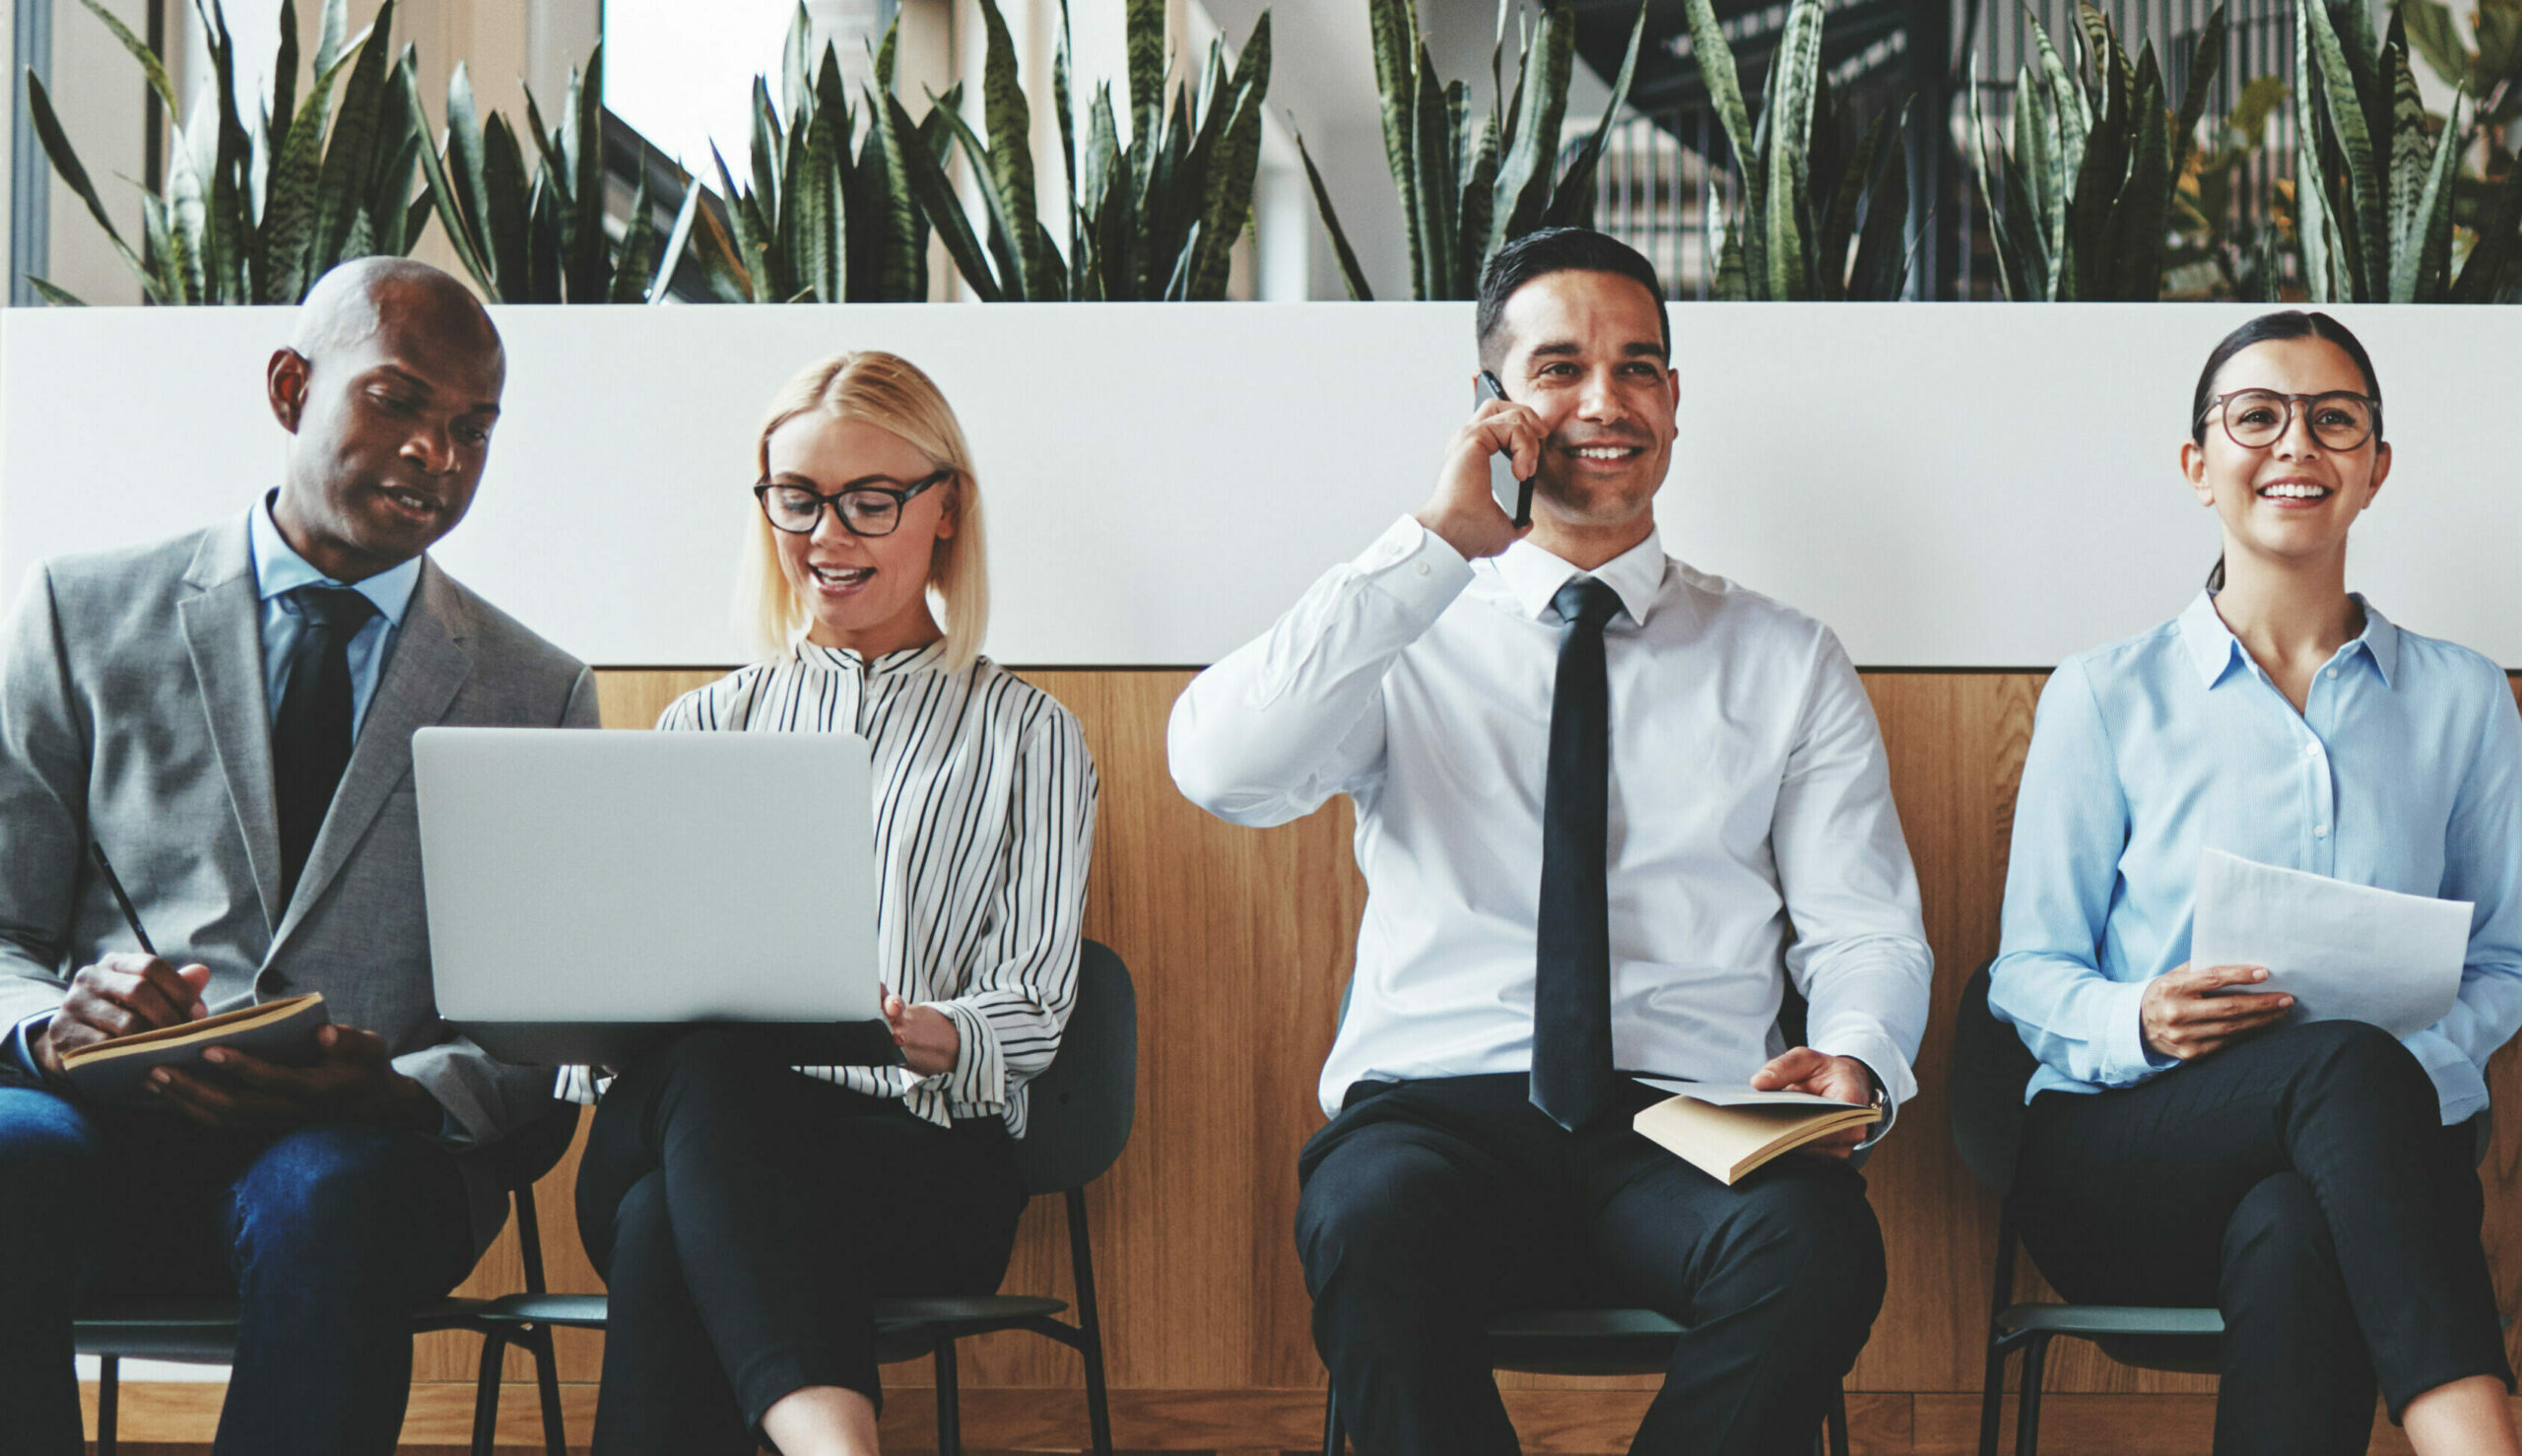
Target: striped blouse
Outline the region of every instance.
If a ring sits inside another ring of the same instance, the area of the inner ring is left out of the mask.
[[[934,1123],[996,1113],[1020,1137],[1027,1123],[1024,1083],[1049,1065],[1073,1002],[1097,792],[1097,777],[1076,718],[1052,698],[983,658],[962,672],[943,665],[943,642],[887,654],[868,664],[854,653],[801,641],[795,658],[749,666],[675,700],[657,721],[659,731],[856,732],[871,742],[874,765],[879,962],[886,987],[948,1015],[959,1032],[958,1062],[946,1072],[924,1078],[904,1068],[799,1068],[805,1074],[874,1095],[902,1098],[912,1112]],[[600,1090],[581,1067],[563,1070],[558,1094],[584,1103]]]

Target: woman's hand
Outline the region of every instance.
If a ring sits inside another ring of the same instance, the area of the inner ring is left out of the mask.
[[[882,1003],[885,1017],[910,1070],[922,1076],[933,1076],[953,1069],[960,1053],[960,1037],[955,1022],[932,1006],[912,1004],[888,991]]]
[[[2275,1023],[2293,1006],[2292,996],[2282,993],[2221,992],[2221,988],[2264,982],[2269,972],[2261,966],[2226,965],[2196,969],[2186,963],[2148,982],[2140,1007],[2142,1036],[2151,1050],[2184,1061],[2207,1055],[2243,1035]]]

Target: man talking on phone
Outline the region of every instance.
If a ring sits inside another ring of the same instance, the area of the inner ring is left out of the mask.
[[[1321,579],[1265,634],[1204,672],[1174,705],[1171,771],[1189,799],[1239,825],[1276,826],[1349,793],[1368,894],[1347,1009],[1319,1085],[1328,1122],[1302,1152],[1296,1236],[1338,1409],[1365,1456],[1483,1456],[1519,1449],[1489,1366],[1484,1326],[1508,1309],[1594,1304],[1649,1307],[1687,1329],[1632,1452],[1806,1453],[1879,1308],[1885,1278],[1881,1236],[1851,1158],[1859,1134],[1770,1162],[1729,1188],[1629,1130],[1632,1114],[1661,1097],[1629,1074],[1802,1091],[1894,1109],[1916,1091],[1911,1066],[1927,1017],[1930,959],[1878,728],[1852,664],[1825,627],[1666,555],[1652,515],[1676,438],[1679,386],[1659,282],[1644,257],[1599,232],[1559,228],[1510,241],[1487,268],[1476,317],[1480,362],[1503,386],[1452,437],[1425,505]],[[1532,484],[1532,525],[1521,532],[1492,492],[1492,456]]]

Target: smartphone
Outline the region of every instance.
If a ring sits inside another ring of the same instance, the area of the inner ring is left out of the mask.
[[[1493,495],[1502,511],[1508,514],[1518,531],[1531,526],[1531,503],[1533,489],[1530,478],[1518,479],[1513,473],[1511,453],[1497,452],[1491,458]],[[1483,369],[1478,372],[1475,394],[1475,407],[1490,400],[1503,400],[1507,398],[1500,382],[1492,370]]]

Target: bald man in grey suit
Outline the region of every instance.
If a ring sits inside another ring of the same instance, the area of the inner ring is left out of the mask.
[[[450,579],[424,553],[466,514],[483,470],[504,379],[503,351],[487,312],[446,275],[408,261],[369,259],[335,270],[308,295],[291,345],[271,357],[266,394],[291,442],[280,488],[231,520],[149,546],[53,560],[34,569],[0,645],[0,1449],[45,1456],[83,1449],[70,1330],[80,1299],[99,1293],[235,1294],[241,1335],[216,1448],[223,1456],[393,1451],[409,1390],[410,1311],[458,1284],[499,1225],[504,1208],[486,1159],[498,1139],[551,1107],[551,1071],[505,1066],[454,1033],[433,1011],[409,745],[421,725],[595,726],[594,684],[584,667]],[[143,1107],[92,1106],[60,1078],[60,1054],[103,1038],[306,991],[323,993],[331,1019],[314,1065],[295,1068],[214,1049],[208,1069],[155,1073]],[[143,953],[89,859],[92,844],[107,851],[163,958]]]

